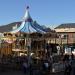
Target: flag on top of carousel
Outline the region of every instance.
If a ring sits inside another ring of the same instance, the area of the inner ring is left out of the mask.
[[[40,33],[44,33],[48,31],[47,30],[35,22],[34,22],[29,13],[29,6],[27,6],[25,14],[23,18],[23,20],[20,26],[21,27],[17,27],[19,28],[13,30],[13,31],[10,32],[12,33],[20,32],[31,33],[36,32]]]

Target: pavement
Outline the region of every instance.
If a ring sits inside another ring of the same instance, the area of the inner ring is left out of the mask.
[[[27,75],[25,74],[21,71],[7,71],[5,72],[0,72],[0,75]],[[64,75],[64,72],[59,72],[50,74],[48,75]]]
[[[24,71],[6,71],[4,72],[0,72],[0,75],[27,75],[22,72]],[[58,72],[49,74],[46,75],[64,75],[64,74],[63,70],[62,72]],[[71,75],[73,75],[72,72]],[[31,74],[30,73],[30,75],[31,75]],[[39,75],[40,75],[40,74],[39,73]]]
[[[0,75],[26,75],[21,71],[6,71],[4,72],[0,72]]]

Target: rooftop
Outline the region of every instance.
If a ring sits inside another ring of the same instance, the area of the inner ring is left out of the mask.
[[[62,24],[56,27],[55,29],[67,28],[75,28],[75,23],[65,23],[67,24]]]

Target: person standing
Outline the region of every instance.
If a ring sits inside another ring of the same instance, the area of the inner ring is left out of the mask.
[[[73,53],[71,56],[71,62],[70,60],[72,67],[72,75],[75,75],[75,59]]]
[[[65,61],[65,68],[64,75],[71,75],[71,71],[72,69],[71,65],[69,61]]]

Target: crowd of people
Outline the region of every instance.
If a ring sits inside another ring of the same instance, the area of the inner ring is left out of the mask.
[[[52,73],[52,64],[54,63],[53,60],[52,55],[51,57],[45,60],[40,60],[42,61],[38,60],[41,62],[36,63],[38,62],[35,62],[31,64],[30,63],[30,67],[28,64],[28,68],[26,63],[23,64],[24,69],[23,67],[24,73],[28,73],[28,72],[32,74],[33,75],[37,75],[39,73],[41,75],[47,75],[51,73]],[[75,75],[75,57],[72,53],[71,55],[66,54],[61,57],[63,59],[58,61],[58,62],[61,61],[62,61],[61,65],[63,63],[64,66],[63,71],[64,75]],[[29,67],[29,71],[28,69]]]
[[[41,59],[33,59],[31,60],[33,61],[28,64],[27,62],[23,62],[23,72],[26,73],[30,73],[31,75],[35,75],[40,74],[41,75],[45,75],[50,73],[52,69],[52,59],[51,58],[49,59],[43,59],[45,60]]]
[[[18,67],[18,70],[20,70],[24,72],[26,74],[37,75],[38,74],[43,75],[47,75],[51,73],[52,73],[52,64],[55,63],[55,60],[53,56],[48,57],[45,59],[41,59],[31,58],[30,62],[27,56],[13,57],[9,55],[8,57],[4,56],[1,58],[0,59],[1,59],[0,62],[1,67],[0,68],[5,69],[10,65],[13,67],[11,68],[15,67],[16,68],[15,71]],[[62,60],[59,60],[58,61],[59,64],[59,61],[63,61],[61,62],[65,65],[64,69],[63,73],[64,71],[64,75],[72,75],[70,74],[75,75],[75,56],[73,54],[69,55],[66,54],[60,57]],[[6,65],[8,66],[5,68],[1,65]],[[16,66],[13,65],[16,64]]]

